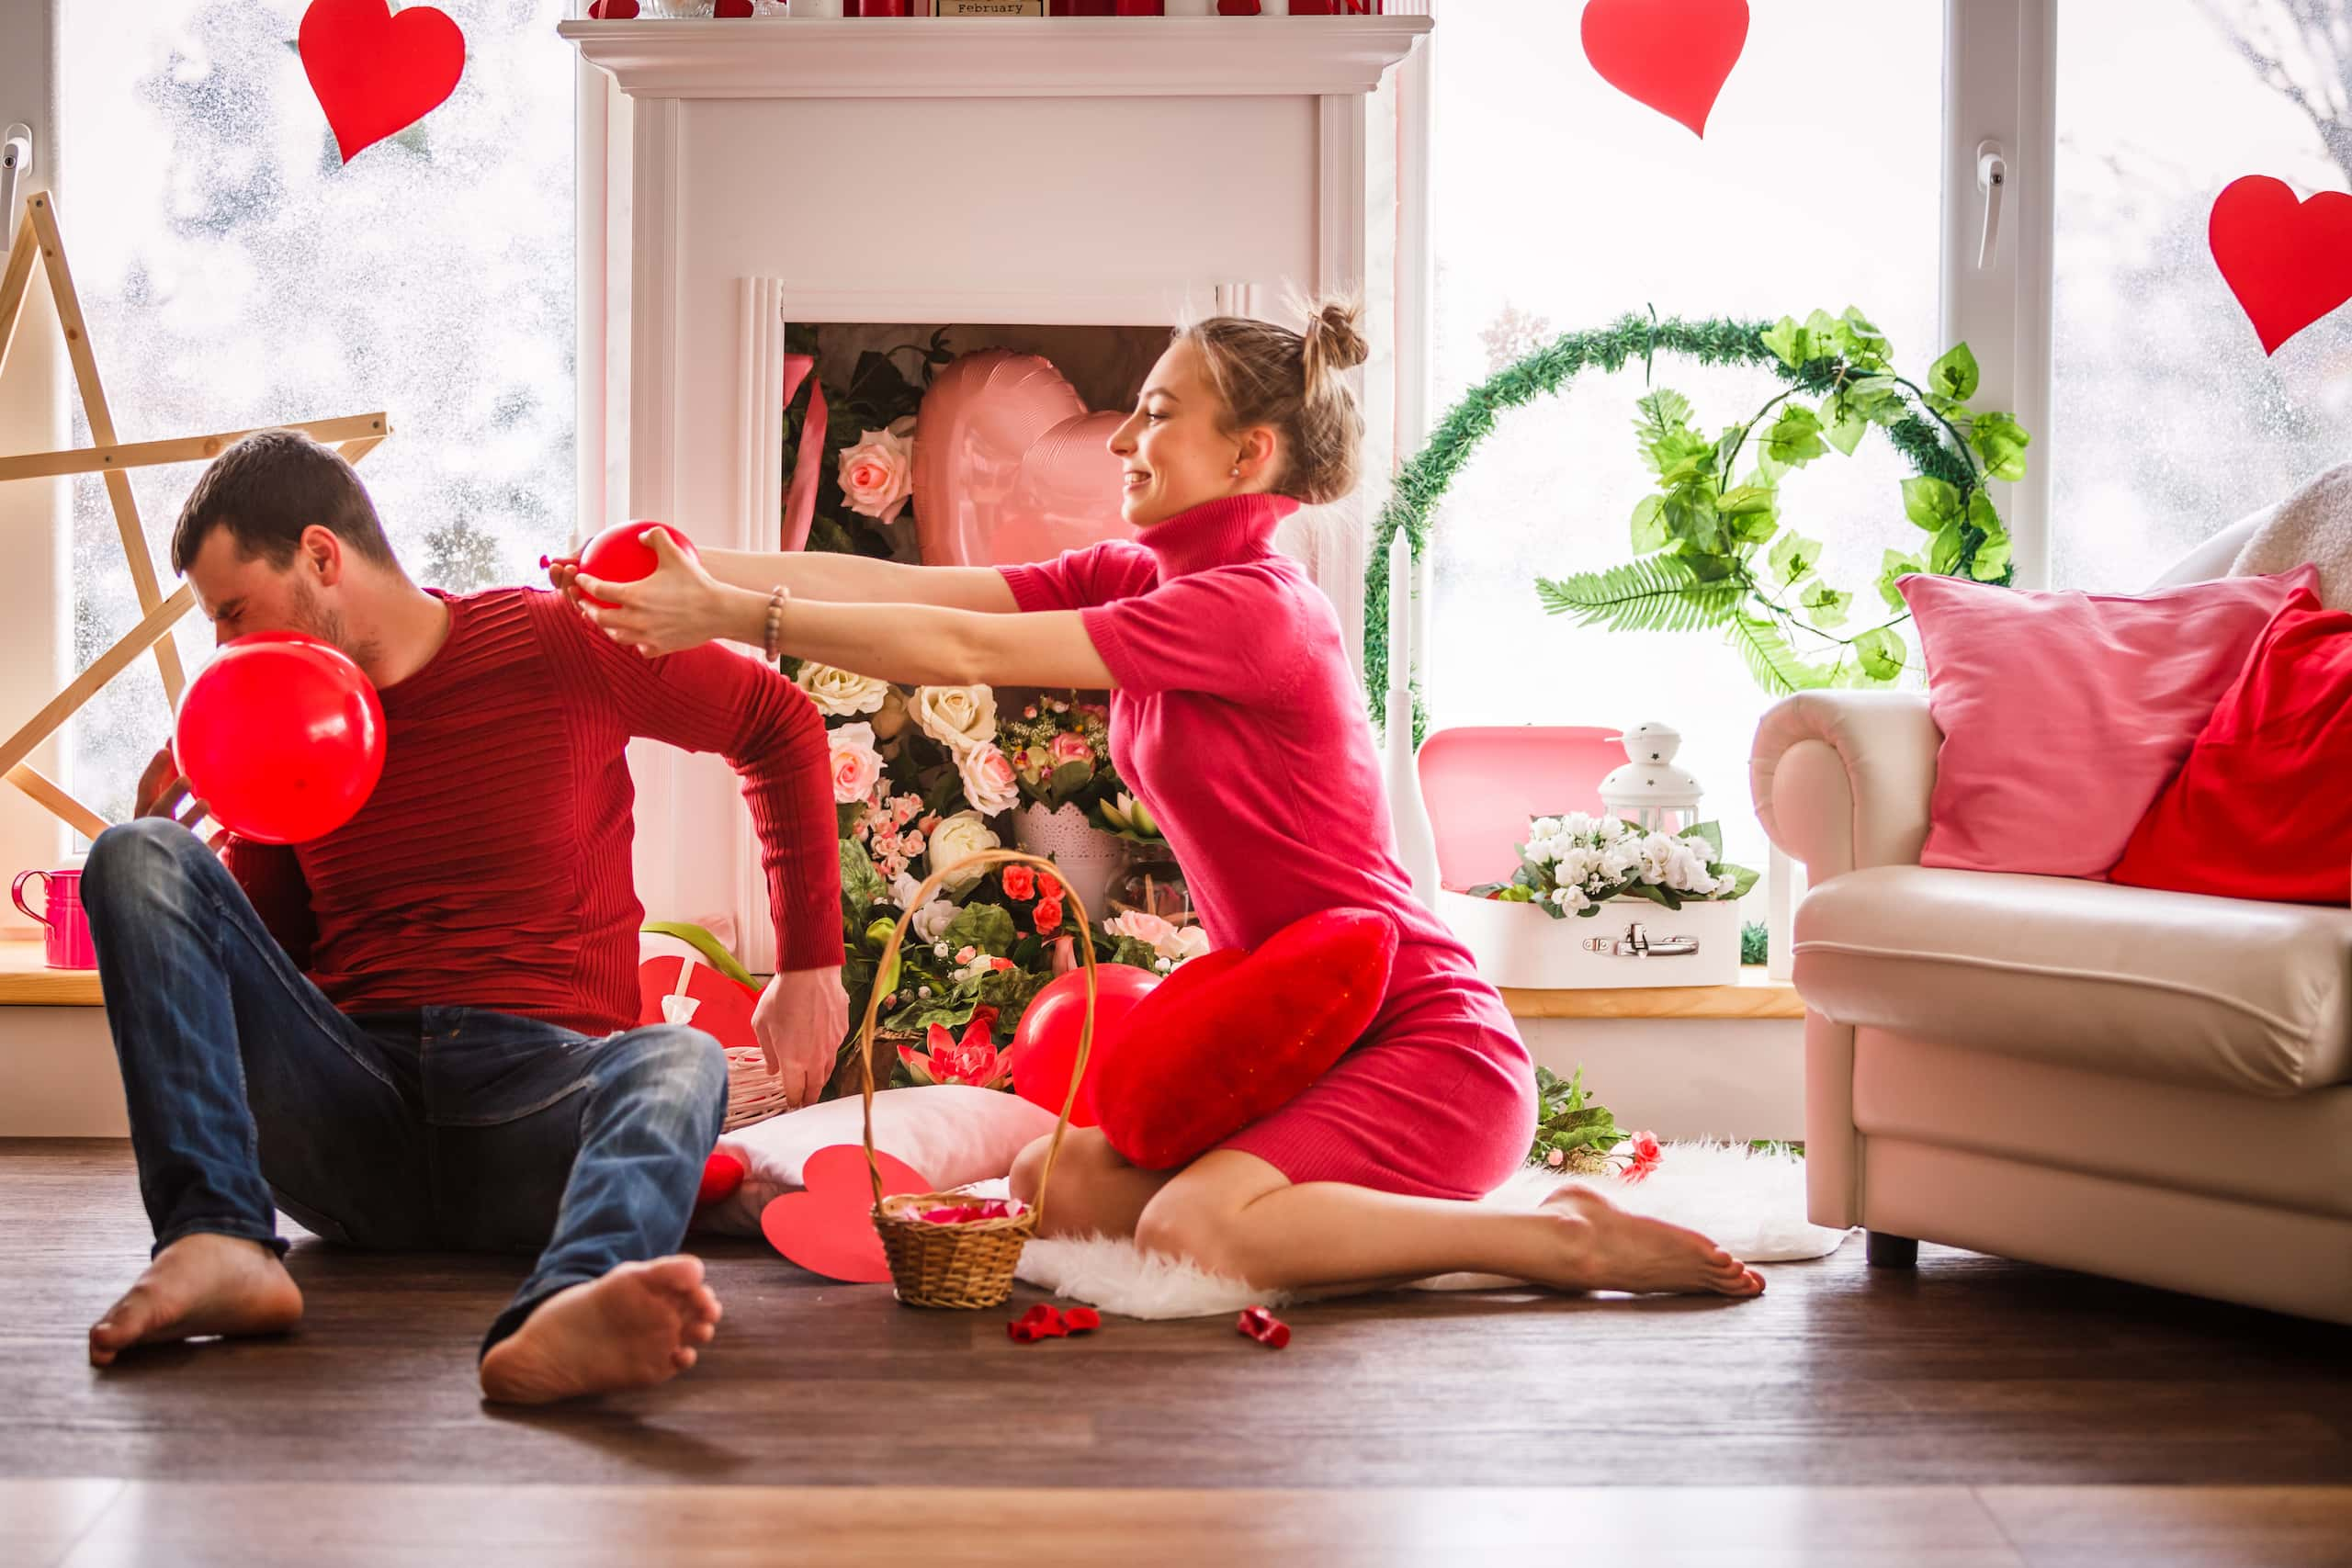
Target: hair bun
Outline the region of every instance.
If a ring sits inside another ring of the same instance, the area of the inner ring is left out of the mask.
[[[1302,335],[1306,391],[1309,397],[1319,395],[1329,378],[1363,365],[1369,357],[1369,346],[1359,327],[1363,308],[1361,299],[1329,299],[1312,306]]]

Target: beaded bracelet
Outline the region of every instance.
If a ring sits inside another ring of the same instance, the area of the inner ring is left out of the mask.
[[[780,657],[781,626],[783,609],[787,593],[784,585],[778,584],[772,588],[768,600],[765,623],[764,649],[766,660],[772,664],[777,662]]]

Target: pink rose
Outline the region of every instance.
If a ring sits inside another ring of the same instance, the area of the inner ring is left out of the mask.
[[[1114,937],[1133,938],[1151,945],[1156,949],[1161,942],[1173,939],[1177,929],[1166,919],[1140,910],[1130,910],[1105,922],[1105,931]]]
[[[836,803],[848,804],[866,799],[881,777],[883,765],[870,724],[860,722],[838,726],[827,733],[831,750],[830,767]]]
[[[1627,1182],[1637,1182],[1646,1179],[1662,1163],[1662,1150],[1654,1132],[1638,1132],[1631,1134],[1621,1152],[1628,1157],[1630,1163],[1621,1174]]]
[[[970,748],[957,759],[958,773],[967,799],[974,809],[985,817],[1011,809],[1020,799],[1019,783],[1012,761],[991,741]]]
[[[838,479],[851,510],[886,523],[894,520],[911,494],[912,416],[908,416],[882,431],[862,430],[859,441],[839,454]]]
[[[1081,734],[1064,731],[1055,735],[1047,750],[1054,767],[1058,767],[1073,761],[1091,763],[1093,757],[1092,748]]]

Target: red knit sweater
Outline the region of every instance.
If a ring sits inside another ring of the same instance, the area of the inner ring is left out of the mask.
[[[385,772],[365,807],[340,830],[293,849],[232,841],[227,863],[271,931],[324,993],[346,1014],[458,1005],[538,1018],[595,1036],[631,1026],[638,1017],[637,931],[643,919],[631,873],[633,788],[624,754],[631,736],[722,753],[743,779],[776,918],[780,970],[833,966],[842,963],[835,818],[822,718],[801,691],[761,662],[717,644],[650,661],[598,635],[555,594],[524,588],[444,597],[453,617],[446,643],[424,670],[379,693],[389,728]]]

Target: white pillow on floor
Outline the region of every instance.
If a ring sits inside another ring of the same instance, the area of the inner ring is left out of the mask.
[[[881,1090],[874,1095],[875,1147],[902,1160],[944,1191],[976,1181],[1007,1177],[1016,1155],[1031,1141],[1052,1133],[1056,1116],[1012,1093],[953,1084]],[[863,1144],[861,1100],[849,1095],[741,1127],[720,1137],[716,1149],[742,1160],[747,1175],[736,1194],[696,1213],[692,1229],[758,1236],[761,1212],[776,1195],[800,1187],[807,1158],[826,1145]]]

